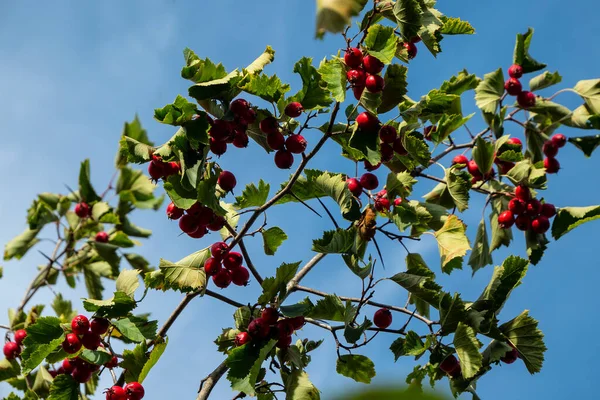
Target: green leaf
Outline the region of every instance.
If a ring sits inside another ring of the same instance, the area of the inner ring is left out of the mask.
[[[476,375],[482,367],[482,356],[479,350],[482,346],[482,343],[477,339],[475,330],[462,322],[458,324],[454,337],[453,343],[456,349],[457,354],[460,361],[462,374],[464,378],[469,379]]]
[[[456,207],[460,212],[464,212],[468,208],[468,204],[470,196],[469,192],[471,188],[470,175],[464,171],[460,171],[454,168],[446,169],[446,175],[447,189],[450,196]]]
[[[339,58],[334,58],[330,60],[323,60],[320,65],[318,71],[326,85],[332,96],[336,101],[341,102],[345,101],[347,80],[346,75],[345,66]]]
[[[272,227],[268,229],[261,231],[262,236],[263,240],[264,251],[266,255],[274,255],[279,247],[288,237],[282,229],[278,227]]]
[[[476,141],[476,146],[472,149],[473,158],[477,164],[480,172],[485,176],[491,169],[493,165],[495,155],[495,151],[494,144],[486,141],[482,138],[478,137]]]
[[[459,322],[466,320],[466,307],[459,294],[456,293],[452,296],[446,292],[441,299],[439,308],[440,312],[440,323],[443,334],[448,334],[456,331]]]
[[[147,361],[146,353],[148,349],[144,341],[138,345],[132,350],[124,349],[123,355],[123,359],[120,365],[125,371],[125,381],[129,383],[137,381],[139,382],[139,378],[142,371]]]
[[[441,34],[448,35],[468,34],[470,35],[475,33],[475,29],[469,22],[461,20],[460,18],[456,18],[443,16],[441,19],[444,23],[440,31]]]
[[[472,269],[474,274],[477,270],[484,267],[488,265],[492,265],[493,261],[490,250],[485,219],[482,219],[479,223],[476,236],[471,255],[468,262]]]
[[[232,349],[228,356],[226,361],[229,371],[226,378],[231,382],[231,386],[233,390],[242,392],[253,397],[256,394],[255,387],[261,367],[276,343],[276,340],[271,340],[266,343],[261,348],[257,348],[248,344]]]
[[[573,137],[569,137],[568,141],[583,152],[586,157],[591,157],[593,152],[600,144],[600,135],[593,135],[595,136]]]
[[[115,162],[117,168],[121,168],[126,166],[128,161],[131,162],[141,162],[149,160],[153,144],[149,139],[146,131],[142,127],[137,114],[132,122],[125,122],[121,138],[119,152],[117,155]],[[135,156],[139,154],[141,156],[141,160]],[[130,156],[134,160],[129,160]]]
[[[364,43],[369,55],[373,56],[379,60],[384,64],[391,64],[394,58],[398,41],[392,27],[382,26],[384,25],[376,24],[369,27]]]
[[[385,84],[381,98],[381,103],[377,109],[378,114],[385,113],[395,108],[398,104],[404,100],[404,97],[407,93],[407,78],[408,68],[402,65],[392,64],[387,67],[384,77]]]
[[[52,384],[50,388],[50,392],[48,400],[79,400],[79,384],[69,375],[62,374],[54,378]]]
[[[519,353],[520,358],[523,360],[528,371],[532,374],[540,372],[544,361],[544,353],[547,349],[543,341],[544,335],[538,328],[538,321],[528,315],[528,310],[525,310],[518,316],[512,320],[498,327],[511,344],[515,346]]]
[[[112,298],[105,300],[84,299],[83,304],[84,308],[86,311],[95,313],[98,317],[115,318],[125,316],[137,306],[136,302],[131,297],[124,293],[120,292],[115,292]]]
[[[122,292],[132,297],[136,290],[139,286],[139,280],[138,278],[139,274],[139,270],[122,270],[118,277],[116,281],[116,291]]]
[[[534,30],[529,27],[527,32],[523,34],[517,34],[517,37],[514,51],[513,60],[513,64],[517,64],[522,66],[524,74],[537,71],[545,68],[546,64],[541,63],[532,58],[529,54],[529,49],[532,37]]]
[[[128,339],[134,342],[139,343],[143,342],[145,339],[145,337],[136,325],[128,317],[123,319],[117,320],[112,323],[119,332]]]
[[[138,377],[138,382],[142,384],[150,371],[157,363],[164,352],[168,343],[168,339],[155,344],[152,350],[148,359],[144,365]]]
[[[323,79],[320,74],[314,66],[312,66],[312,58],[304,57],[294,65],[294,72],[300,74],[303,84],[303,88],[290,99],[290,101],[296,101],[300,102],[305,110],[321,109],[327,107],[331,104],[332,100],[329,90],[327,88],[327,83]]]
[[[363,323],[355,326],[347,325],[344,331],[344,337],[348,343],[353,344],[360,340],[365,331],[372,326],[372,322],[365,317]]]
[[[369,0],[345,0],[340,2],[339,0],[317,0],[317,7],[316,30],[316,37],[322,38],[325,32],[338,33],[342,32],[346,26],[350,25],[352,17],[359,15]]]
[[[590,206],[588,207],[565,207],[558,209],[557,214],[552,223],[552,236],[557,240],[564,235],[582,224],[600,218],[600,206]]]
[[[104,365],[112,359],[112,355],[106,351],[94,351],[85,349],[77,356],[91,364],[98,365]]]
[[[457,268],[455,260],[460,259],[462,262],[462,257],[466,255],[467,251],[471,249],[466,233],[466,226],[456,215],[450,215],[447,219],[442,228],[436,231],[434,235],[438,242],[442,266],[442,271],[449,274],[453,268]]]
[[[405,338],[399,338],[394,341],[390,347],[390,349],[394,355],[396,361],[402,356],[410,355],[414,356],[418,356],[424,353],[428,349],[420,338],[418,334],[413,331],[408,331]]]
[[[131,266],[135,269],[141,271],[142,274],[151,271],[150,262],[142,256],[138,254],[132,253],[125,253],[124,256]]]
[[[377,111],[378,107],[382,104],[382,92],[376,93],[371,92],[368,90],[364,90],[359,101],[361,106],[363,107],[373,115],[377,115]]]
[[[286,306],[284,305],[280,306],[280,310],[282,314],[288,317],[294,317],[303,315],[307,315],[314,307],[314,305],[310,299],[307,297],[298,303],[291,305]]]
[[[474,74],[469,74],[467,70],[464,69],[456,75],[452,77],[441,85],[440,90],[445,93],[452,94],[460,95],[466,91],[471,90],[476,88],[480,82],[480,79]]]
[[[176,126],[180,126],[189,121],[196,115],[196,105],[190,102],[179,94],[173,103],[174,104],[169,104],[161,108],[154,110],[154,118],[162,123]]]
[[[589,80],[584,80],[580,81],[575,85],[574,90],[577,93],[582,97],[587,107],[591,113],[596,114],[600,114],[600,79],[593,79]]]
[[[184,56],[186,65],[181,72],[181,76],[185,79],[191,80],[196,83],[206,82],[225,77],[228,74],[222,64],[215,65],[210,59],[201,60],[193,51],[188,48],[184,49]]]
[[[348,144],[349,144],[350,149],[355,150],[360,154],[360,159],[366,160],[373,165],[378,164],[381,160],[381,154],[379,148],[379,138],[377,134],[372,132],[365,132],[361,130],[356,126],[351,136]]]
[[[40,241],[36,238],[37,234],[41,231],[38,229],[26,229],[23,233],[17,236],[8,242],[5,247],[4,254],[4,260],[8,261],[14,258],[21,259],[27,252],[27,251]]]
[[[425,141],[419,137],[413,134],[409,134],[404,136],[403,141],[404,147],[409,154],[411,158],[412,158],[424,166],[428,166],[431,158],[429,147]]]
[[[362,355],[353,355],[349,354],[347,355],[343,355],[338,358],[336,365],[336,372],[342,375],[350,378],[358,382],[369,384],[372,378],[376,375],[374,363],[367,357]]]
[[[82,162],[80,170],[79,179],[79,196],[81,196],[81,200],[89,203],[99,201],[100,197],[96,193],[90,181],[90,163],[88,158]]]
[[[572,115],[572,113],[570,109],[564,106],[537,96],[535,106],[528,108],[528,111],[538,114],[547,118],[551,124],[561,122],[562,123],[570,119]]]
[[[487,308],[499,313],[514,288],[520,285],[527,272],[529,262],[525,259],[515,256],[509,256],[500,267],[495,267],[492,277],[488,285],[481,295],[478,300],[485,302]]]
[[[398,284],[408,291],[413,295],[437,309],[439,305],[441,293],[441,288],[433,279],[429,274],[422,271],[412,271],[404,273],[406,272],[399,273],[390,278],[390,279]]]
[[[328,295],[321,299],[317,302],[315,306],[308,315],[310,317],[314,319],[322,319],[334,321],[345,322],[346,318],[346,309],[344,305],[339,297],[335,295]]]
[[[404,199],[411,195],[413,186],[418,182],[410,173],[405,171],[397,174],[391,173],[388,174],[386,184],[386,189],[388,194],[388,198],[392,198],[400,197]]]
[[[9,360],[5,358],[5,359],[0,360],[0,382],[5,381],[8,379],[16,377],[20,375],[21,369],[19,363],[15,360]]]
[[[409,40],[418,35],[422,22],[421,17],[422,9],[417,0],[397,0],[393,9],[393,13],[395,17],[400,31],[405,40]]]
[[[193,253],[182,259],[174,263],[167,260],[161,259],[159,263],[159,267],[166,287],[183,292],[190,292],[196,290],[205,290],[206,286],[206,275],[203,268],[205,262],[210,256],[210,249],[208,248]]]
[[[513,238],[512,230],[508,229],[504,229],[499,226],[498,219],[499,214],[508,208],[508,204],[509,200],[505,198],[505,195],[491,199],[492,212],[490,214],[490,221],[492,236],[490,247],[490,252],[491,252],[499,248],[503,245],[508,247]]]
[[[354,245],[356,234],[356,230],[354,227],[348,230],[339,228],[336,230],[328,231],[324,232],[323,237],[319,239],[313,240],[312,250],[319,253],[332,254],[342,254],[350,252]]]
[[[475,89],[475,95],[476,105],[485,113],[495,114],[501,98],[504,93],[504,79],[502,69],[500,68],[495,71],[484,75],[484,78]]]
[[[452,133],[464,125],[471,119],[474,114],[470,114],[466,118],[459,114],[449,115],[444,114],[440,119],[436,127],[435,131],[431,132],[431,139],[435,142],[433,143],[439,144],[446,140]]]
[[[25,347],[21,356],[22,358],[21,367],[24,374],[27,374],[40,364],[49,354],[59,347],[64,339],[64,332],[60,325],[60,320],[55,317],[42,317],[37,319],[35,323],[26,328],[27,336],[23,343]]]
[[[243,90],[248,93],[259,97],[268,102],[276,103],[283,98],[285,94],[290,90],[290,86],[287,84],[283,84],[281,80],[276,75],[270,76],[263,74],[259,74],[257,75],[251,75],[243,86],[239,87]]]
[[[562,78],[558,72],[550,73],[549,71],[545,71],[534,78],[530,79],[529,84],[529,88],[531,92],[544,89],[559,83],[562,81]]]
[[[285,382],[286,396],[286,400],[320,400],[320,392],[311,382],[307,373],[301,370],[296,370],[289,374]]]
[[[262,284],[263,292],[257,301],[263,305],[271,302],[278,294],[280,299],[285,298],[286,292],[286,285],[295,275],[300,265],[300,261],[295,263],[284,263],[279,267],[277,269],[275,277],[270,277],[265,279]]]

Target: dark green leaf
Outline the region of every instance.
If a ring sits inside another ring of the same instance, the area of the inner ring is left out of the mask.
[[[366,48],[369,55],[373,56],[385,64],[391,64],[394,57],[398,41],[393,28],[384,26],[379,24],[375,24],[370,26],[364,42]]]
[[[500,267],[495,267],[492,277],[488,285],[478,300],[486,302],[488,308],[495,312],[499,313],[514,288],[519,285],[526,274],[529,263],[527,260],[516,256],[509,256]]]
[[[600,135],[596,135],[592,136],[576,137],[571,137],[567,140],[582,151],[586,157],[591,157],[593,152],[600,144]]]
[[[600,206],[590,206],[588,207],[564,207],[559,209],[557,215],[554,219],[552,225],[552,235],[554,239],[558,239],[575,228],[584,223],[600,218]]]
[[[247,184],[242,192],[241,196],[237,196],[235,205],[241,209],[252,207],[259,207],[265,204],[269,194],[270,189],[270,185],[266,183],[261,179],[258,183],[258,187],[253,183]]]
[[[90,168],[90,163],[88,158],[82,162],[79,175],[79,195],[81,196],[81,200],[89,203],[100,200],[100,197],[96,193],[91,183]]]
[[[295,275],[300,265],[300,261],[295,263],[284,263],[279,267],[277,269],[275,277],[270,277],[265,279],[262,284],[263,292],[257,301],[263,305],[271,302],[278,294],[281,299],[285,298],[286,292],[286,285]]]
[[[255,387],[262,364],[276,344],[276,340],[271,340],[266,343],[261,348],[257,348],[248,344],[233,349],[230,353],[226,361],[229,371],[226,378],[231,382],[231,386],[233,390],[239,391],[251,396],[255,396]]]
[[[482,368],[482,356],[479,350],[482,346],[482,343],[477,339],[475,330],[462,322],[458,324],[454,337],[453,343],[460,361],[461,366],[462,376],[467,379],[472,378]]]
[[[352,228],[348,230],[340,228],[336,230],[324,232],[323,237],[319,239],[313,240],[312,250],[316,252],[328,254],[340,254],[349,253],[352,248],[353,248],[356,235],[356,229]]]
[[[132,350],[124,349],[123,355],[123,359],[120,365],[125,371],[125,381],[129,383],[129,382],[133,382],[138,381],[141,373],[147,361],[146,353],[148,349],[144,341],[138,345]]]
[[[452,296],[446,292],[441,298],[439,307],[440,313],[440,323],[443,334],[445,335],[456,331],[459,322],[464,321],[466,317],[465,303],[463,302],[458,293],[456,293]]]
[[[493,264],[493,260],[491,254],[489,246],[486,224],[484,219],[482,219],[479,224],[471,255],[468,262],[472,269],[474,274],[477,270],[486,266]]]
[[[184,49],[184,56],[186,65],[181,72],[181,76],[185,79],[191,80],[196,83],[205,82],[225,77],[228,74],[222,64],[215,65],[211,60],[207,58],[204,60],[200,59],[193,51],[188,48]]]
[[[467,70],[464,69],[456,75],[452,77],[441,85],[440,90],[445,93],[452,94],[460,95],[466,91],[475,89],[478,85],[481,80],[474,74],[469,74]]]
[[[400,31],[405,40],[409,40],[418,35],[422,23],[421,18],[422,10],[418,0],[397,0],[394,6],[393,12],[395,16]]]
[[[112,355],[105,351],[94,351],[85,349],[77,356],[80,358],[91,364],[98,365],[104,365],[112,359]]]
[[[0,382],[5,381],[8,379],[16,377],[20,375],[21,369],[19,363],[15,360],[9,360],[5,358],[5,359],[0,360]]]
[[[349,147],[352,149],[357,151],[360,155],[360,159],[366,160],[373,165],[378,164],[381,160],[381,154],[379,148],[379,136],[375,133],[369,132],[365,132],[359,129],[355,129],[352,134],[349,141]]]
[[[146,338],[144,336],[137,326],[128,318],[118,320],[114,321],[113,320],[113,324],[118,331],[124,336],[128,339],[134,342],[139,343],[143,342]]]
[[[367,357],[362,355],[350,355],[343,355],[338,358],[336,365],[336,371],[342,375],[350,378],[358,382],[366,383],[366,384],[370,383],[372,378],[376,375],[374,363]]]
[[[29,373],[36,367],[53,351],[61,344],[64,338],[64,332],[60,325],[60,320],[55,317],[42,317],[37,319],[35,323],[26,328],[27,336],[23,343],[25,348],[21,356],[22,360],[21,366],[25,374]]]
[[[377,113],[383,113],[393,110],[403,99],[407,92],[407,76],[408,68],[404,66],[396,64],[392,64],[387,67],[384,78],[385,84],[382,94],[381,103],[377,109]]]
[[[528,311],[524,311],[514,319],[500,326],[499,329],[513,345],[517,348],[520,357],[524,362],[527,369],[531,374],[541,371],[542,365],[544,361],[544,353],[547,349],[543,340],[544,335],[538,328],[538,321],[528,315]]]
[[[286,400],[320,400],[320,392],[311,382],[307,373],[301,370],[294,370],[287,378],[285,387],[286,389]]]
[[[144,381],[150,371],[157,363],[164,352],[168,343],[168,339],[155,344],[149,356],[148,360],[147,360],[139,374],[138,381],[140,384]]]
[[[514,51],[513,60],[513,64],[517,64],[522,67],[524,73],[529,73],[537,71],[545,68],[546,64],[541,63],[532,58],[529,54],[529,49],[532,37],[534,30],[530,27],[527,32],[523,34],[517,34],[517,37]]]
[[[282,314],[288,317],[294,317],[304,315],[308,315],[310,311],[314,308],[314,305],[310,299],[307,296],[305,299],[298,303],[291,305],[286,306],[284,305],[280,306],[280,310]]]
[[[14,258],[21,259],[27,252],[27,251],[40,241],[36,237],[40,230],[38,229],[33,230],[27,229],[21,234],[17,236],[7,243],[5,247],[4,254],[4,260],[8,261]]]
[[[50,388],[50,392],[48,400],[79,400],[79,384],[69,375],[61,374],[54,379]]]
[[[502,70],[500,67],[498,70],[484,75],[484,78],[475,89],[476,96],[475,94],[476,105],[485,113],[495,114],[499,104],[500,99],[504,93],[504,79]]]
[[[190,102],[179,94],[173,103],[174,104],[169,104],[162,108],[156,109],[154,111],[154,118],[160,122],[171,125],[180,126],[189,121],[196,115],[196,105]]]
[[[327,88],[327,83],[323,79],[320,74],[314,66],[312,66],[312,58],[304,57],[294,65],[294,72],[300,74],[303,85],[302,89],[289,100],[300,102],[305,110],[321,109],[327,107],[331,104],[332,100],[329,90]]]
[[[346,313],[346,309],[344,305],[338,296],[334,295],[328,295],[319,300],[311,311],[308,316],[314,319],[322,319],[334,321],[345,322]]]
[[[346,325],[344,332],[344,337],[348,343],[354,344],[360,339],[366,330],[372,326],[372,322],[365,318],[362,324],[355,326]]]
[[[125,316],[137,306],[136,302],[131,297],[124,293],[120,292],[115,292],[113,297],[110,299],[104,300],[84,299],[83,305],[86,310],[87,311],[95,313],[98,317],[116,318]]]

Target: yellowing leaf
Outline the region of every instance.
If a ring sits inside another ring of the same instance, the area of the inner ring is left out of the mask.
[[[455,215],[450,215],[446,220],[442,228],[435,232],[434,235],[438,242],[443,272],[449,273],[455,266],[448,266],[452,261],[458,258],[461,258],[466,255],[467,251],[471,249],[466,233],[466,225]]]

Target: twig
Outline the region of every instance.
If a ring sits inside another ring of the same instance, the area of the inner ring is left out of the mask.
[[[224,302],[238,308],[244,306],[244,304],[238,302],[227,297],[217,293],[210,290],[206,290],[205,295],[209,296]]]
[[[202,379],[198,393],[197,400],[207,400],[209,397],[214,387],[220,379],[225,373],[228,369],[228,366],[226,365],[226,361],[224,361],[212,371],[206,378]]]
[[[314,266],[326,256],[323,252],[316,255],[303,267],[297,273],[288,283],[286,286],[286,290],[288,294],[292,292],[299,287],[297,286],[303,278],[311,271]],[[281,299],[280,302],[281,302],[285,299]]]
[[[290,190],[289,194],[293,197],[299,202],[307,208],[318,216],[322,218],[322,216],[313,208],[304,201],[298,197]]]

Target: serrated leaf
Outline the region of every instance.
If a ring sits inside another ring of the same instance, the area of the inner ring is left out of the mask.
[[[448,80],[443,82],[439,90],[445,93],[460,95],[466,91],[474,89],[479,85],[480,79],[474,74],[469,74],[467,70],[464,69]]]
[[[52,307],[55,312],[57,316],[61,321],[61,322],[66,323],[72,320],[76,315],[72,307],[72,302],[63,298],[62,294],[58,293],[55,297],[52,303]]]
[[[149,139],[147,133],[142,127],[139,118],[137,114],[132,122],[126,122],[123,129],[120,144],[120,148],[115,161],[117,169],[126,166],[127,162],[136,162],[140,163],[149,160],[153,144]]]
[[[440,324],[443,334],[445,335],[456,331],[459,322],[464,321],[466,317],[466,307],[459,294],[455,292],[454,297],[447,293],[441,297],[439,309],[440,311]]]
[[[270,76],[263,74],[256,75],[251,75],[241,89],[248,93],[259,97],[268,102],[276,103],[283,98],[285,94],[290,90],[290,86],[288,84],[284,84],[276,75]]]
[[[473,157],[478,167],[481,174],[485,176],[491,169],[493,165],[494,160],[495,152],[494,144],[486,141],[480,137],[476,141],[476,146],[472,149]]]
[[[323,60],[320,65],[318,71],[334,99],[339,102],[344,102],[346,95],[346,87],[347,81],[346,76],[345,67],[341,60],[337,58],[329,60]]]
[[[291,305],[281,305],[280,310],[282,314],[288,317],[294,317],[303,315],[307,315],[314,307],[314,305],[310,299],[307,297],[298,303]]]
[[[368,54],[376,58],[384,64],[391,64],[394,57],[398,41],[393,28],[374,23],[368,30],[364,43],[367,50]]]
[[[471,267],[473,271],[473,274],[478,270],[488,265],[492,265],[493,261],[490,250],[485,219],[482,219],[479,224],[471,255],[469,259],[468,263]]]
[[[91,183],[90,168],[90,163],[88,158],[81,163],[81,166],[79,176],[79,195],[82,201],[89,203],[95,202],[100,200],[100,198],[96,193]]]
[[[500,68],[495,71],[484,75],[484,78],[475,89],[475,95],[476,105],[485,113],[495,114],[504,91],[504,79],[502,69]]]
[[[580,225],[600,218],[600,206],[590,206],[588,207],[563,207],[559,208],[557,214],[552,223],[552,236],[557,240],[564,235]]]
[[[295,275],[300,265],[300,261],[295,263],[284,263],[279,267],[277,269],[275,277],[270,277],[265,279],[262,284],[263,291],[258,300],[259,303],[264,305],[272,301],[278,294],[280,298],[284,298],[286,293],[286,285]]]
[[[61,374],[54,379],[50,388],[50,392],[48,400],[79,400],[79,384],[69,375]]]
[[[146,354],[147,347],[144,341],[138,345],[132,350],[124,349],[123,355],[123,359],[119,365],[125,370],[125,381],[128,383],[138,381],[139,383],[139,377],[147,360]]]
[[[321,299],[317,302],[315,306],[310,312],[308,316],[314,319],[322,319],[334,321],[345,322],[345,317],[346,309],[344,305],[338,296],[334,295],[328,295]]]
[[[442,266],[442,271],[446,273],[450,273],[452,269],[449,266],[456,267],[452,262],[465,256],[467,251],[471,249],[466,233],[466,226],[456,215],[450,215],[447,219],[442,228],[435,232],[434,235],[438,242]]]
[[[572,144],[583,152],[586,157],[590,157],[594,151],[600,144],[600,135],[593,135],[595,136],[573,137],[569,137],[568,142]]]
[[[155,344],[151,352],[138,377],[138,382],[142,384],[150,371],[157,363],[164,352],[168,343],[168,337],[166,340]]]
[[[372,322],[365,317],[363,323],[359,325],[355,326],[346,325],[344,332],[344,337],[348,343],[354,344],[360,339],[366,330],[372,326]]]
[[[25,231],[8,242],[5,247],[3,259],[6,261],[13,259],[13,258],[20,259],[26,254],[29,249],[39,242],[39,239],[35,238],[40,231],[39,229],[26,229]]]
[[[388,194],[388,198],[393,199],[400,197],[404,199],[409,197],[412,192],[412,188],[418,182],[410,173],[405,171],[397,174],[389,173],[386,182],[386,189]]]
[[[513,238],[512,231],[513,230],[501,228],[498,222],[498,218],[499,214],[508,208],[508,199],[503,196],[491,199],[492,212],[490,214],[490,221],[492,236],[490,246],[490,253],[503,245],[508,247]]]
[[[417,333],[413,331],[408,331],[405,338],[399,338],[394,341],[390,347],[390,349],[394,355],[395,361],[396,361],[402,356],[410,355],[414,356],[418,356],[424,353],[427,349]]]
[[[356,234],[356,230],[354,227],[348,230],[340,228],[336,230],[328,231],[324,232],[323,237],[319,239],[313,240],[312,250],[316,252],[328,254],[340,254],[349,253],[354,245]]]
[[[428,166],[431,158],[431,153],[427,144],[424,140],[417,136],[412,134],[404,135],[403,141],[404,147],[409,154],[411,158],[415,160],[420,164],[424,166]]]
[[[139,270],[123,270],[119,275],[116,281],[116,290],[124,293],[132,297],[136,290],[139,286],[139,280],[138,278],[139,274]]]
[[[444,23],[444,24],[440,30],[440,33],[446,35],[453,35],[466,34],[470,35],[475,33],[475,29],[473,27],[469,22],[461,20],[460,18],[456,18],[443,16],[441,19]]]
[[[455,206],[460,212],[464,212],[468,207],[470,196],[471,183],[469,179],[469,175],[465,172],[451,168],[446,170],[446,179],[448,192]]]
[[[551,73],[548,71],[546,71],[541,74],[529,80],[529,90],[533,92],[539,90],[541,90],[559,83],[562,81],[562,78],[558,72]]]
[[[264,251],[266,255],[274,255],[279,247],[288,237],[282,229],[278,227],[272,227],[261,232],[263,239],[263,243]]]
[[[454,337],[453,343],[460,361],[462,374],[464,378],[468,379],[476,375],[482,367],[482,356],[479,351],[483,344],[477,339],[475,331],[469,326],[461,322],[458,325]]]
[[[205,82],[225,77],[228,74],[222,64],[215,65],[211,60],[207,58],[204,60],[200,59],[193,51],[188,48],[184,49],[184,56],[186,64],[181,71],[181,76],[185,79],[191,80],[196,83]]]
[[[509,256],[500,267],[495,267],[492,277],[488,285],[477,301],[486,302],[486,308],[490,309],[496,313],[500,312],[504,304],[510,295],[513,289],[519,286],[527,271],[529,263],[527,260],[516,256]]]
[[[387,67],[384,77],[385,84],[381,98],[381,103],[377,109],[377,113],[385,113],[395,108],[401,102],[402,102],[407,92],[407,76],[408,68],[402,65],[396,64],[392,64]]]
[[[289,374],[285,382],[286,396],[286,400],[320,400],[320,392],[311,382],[307,373],[301,370],[296,370]]]
[[[452,133],[464,125],[471,119],[474,114],[471,114],[465,117],[459,114],[449,115],[444,114],[439,120],[435,130],[430,131],[431,138],[435,144],[439,144],[446,140]]]
[[[233,390],[239,391],[251,396],[256,395],[255,387],[262,363],[264,362],[268,355],[276,344],[276,340],[271,340],[264,344],[261,348],[257,348],[248,344],[232,349],[228,356],[226,361],[229,371],[226,378],[231,382],[231,386]]]
[[[523,73],[529,73],[537,71],[545,68],[546,64],[541,63],[532,58],[529,54],[529,49],[534,31],[532,28],[529,28],[527,32],[523,34],[517,34],[517,37],[514,51],[513,60],[513,64],[519,64],[523,69]]]
[[[206,260],[211,256],[209,247],[193,253],[182,259],[174,263],[163,259],[160,260],[159,265],[160,270],[163,275],[164,282],[167,287],[173,289],[183,292],[188,292],[196,290],[205,290],[206,286],[206,275],[203,268]]]
[[[593,114],[600,114],[600,79],[591,79],[589,80],[584,80],[580,81],[575,85],[574,90],[577,93],[582,97],[589,111]]]
[[[547,349],[543,340],[544,335],[538,328],[538,321],[528,315],[528,310],[526,310],[514,319],[500,326],[499,329],[512,344],[517,348],[520,358],[523,360],[528,371],[532,374],[540,372],[544,361],[544,353]]]
[[[174,102],[163,107],[154,110],[154,118],[158,121],[162,123],[176,126],[180,126],[189,121],[196,115],[196,105],[190,102],[179,94]]]
[[[125,253],[124,256],[125,258],[134,269],[139,270],[143,274],[150,271],[151,269],[149,261],[139,254],[131,253]]]
[[[440,297],[442,293],[441,288],[433,279],[430,275],[426,274],[421,271],[413,271],[404,273],[406,272],[399,273],[390,278],[393,281],[401,286],[413,295],[437,309],[439,306]]]
[[[373,165],[378,164],[381,160],[381,154],[379,148],[379,138],[377,134],[372,132],[365,132],[357,128],[353,132],[348,143],[351,149],[357,151],[360,155],[360,159],[366,160]]]
[[[145,337],[136,325],[128,318],[124,318],[111,322],[119,332],[128,339],[134,342],[139,343],[143,342],[145,339]]]
[[[112,359],[112,355],[105,351],[96,351],[85,349],[77,356],[90,364],[99,365],[104,365]]]
[[[422,22],[421,17],[422,10],[418,0],[397,0],[393,9],[393,13],[396,18],[396,21],[399,29],[405,39],[409,40],[417,35],[421,27]]]
[[[362,94],[359,101],[360,105],[373,115],[377,115],[377,111],[378,107],[382,104],[382,92],[374,93],[367,90],[363,90]]]
[[[302,80],[303,86],[301,90],[289,99],[291,101],[296,101],[300,102],[305,110],[321,109],[327,107],[331,104],[332,100],[329,90],[327,90],[327,83],[323,79],[318,71],[312,64],[312,58],[304,57],[296,63],[294,67],[294,72],[299,74]]]
[[[358,382],[366,383],[366,384],[370,383],[372,378],[376,375],[374,363],[367,357],[362,355],[355,355],[349,354],[347,355],[343,355],[338,358],[336,365],[336,372],[342,375],[350,378]]]
[[[112,298],[105,300],[83,299],[83,305],[86,311],[93,312],[99,317],[114,318],[125,316],[137,306],[136,302],[131,297],[124,293],[120,292],[115,292]]]
[[[16,377],[20,375],[21,369],[19,363],[15,360],[9,360],[5,358],[5,359],[0,360],[0,382],[6,381],[8,379]]]
[[[346,0],[342,2],[335,0],[317,0],[317,7],[316,30],[316,37],[322,38],[325,32],[338,33],[342,32],[347,25],[350,25],[351,21],[351,17],[359,15],[363,8],[367,4],[368,0]]]

